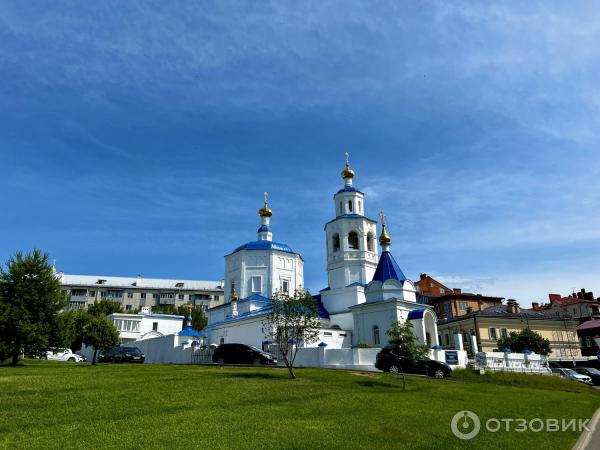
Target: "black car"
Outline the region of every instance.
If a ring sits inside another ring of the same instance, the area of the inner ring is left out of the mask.
[[[576,372],[580,374],[589,376],[591,379],[591,383],[595,386],[600,385],[600,370],[596,369],[597,368],[583,367],[580,367],[572,369]]]
[[[212,358],[213,362],[220,364],[259,364],[272,365],[277,364],[277,360],[274,356],[255,347],[243,344],[231,343],[226,344],[222,344],[218,347],[215,350]]]
[[[442,378],[451,376],[452,370],[448,364],[426,358],[413,362],[408,358],[396,354],[389,349],[384,349],[377,354],[376,358],[375,367],[382,371],[393,373],[420,374],[437,378]]]
[[[136,347],[121,347],[117,346],[105,351],[100,353],[98,357],[98,361],[103,362],[126,362],[143,363],[145,360],[145,355]]]

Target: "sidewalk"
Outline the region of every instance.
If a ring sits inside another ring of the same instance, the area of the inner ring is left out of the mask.
[[[600,407],[591,418],[588,428],[591,430],[583,432],[573,448],[573,450],[595,450],[600,449]]]

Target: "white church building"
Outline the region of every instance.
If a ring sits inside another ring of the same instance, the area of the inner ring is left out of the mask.
[[[377,222],[365,215],[365,195],[353,186],[354,173],[346,157],[346,166],[342,172],[343,186],[334,196],[335,218],[325,224],[327,255],[328,286],[314,296],[318,304],[322,324],[318,341],[310,346],[327,344],[328,348],[348,348],[362,344],[381,346],[388,344],[386,332],[394,321],[412,321],[416,336],[430,347],[438,345],[438,338],[435,313],[431,307],[417,303],[415,287],[412,281],[406,278],[390,252],[391,240],[381,213],[380,257],[377,246]],[[265,342],[262,322],[271,309],[271,296],[277,292],[291,293],[304,287],[304,262],[301,256],[286,244],[274,241],[270,221],[273,214],[265,195],[264,205],[259,211],[261,222],[257,232],[257,240],[241,245],[225,257],[225,303],[208,310],[208,324],[203,331],[207,336],[208,344],[242,343],[259,347]]]

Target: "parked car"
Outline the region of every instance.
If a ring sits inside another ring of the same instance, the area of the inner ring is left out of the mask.
[[[591,384],[595,386],[600,385],[600,370],[596,369],[597,368],[583,367],[573,369],[579,374],[589,376],[591,380]]]
[[[452,370],[450,366],[446,363],[425,358],[412,362],[409,358],[398,355],[389,349],[382,349],[376,356],[375,368],[385,372],[396,373],[419,374],[439,378],[451,376]]]
[[[57,361],[80,362],[85,362],[86,358],[80,355],[73,353],[71,349],[65,348],[67,349],[57,349],[54,351],[48,351],[42,356],[44,359]]]
[[[102,352],[98,356],[98,362],[128,362],[143,363],[145,360],[145,355],[136,347],[132,347],[126,346],[122,347],[118,346]]]
[[[244,344],[229,343],[227,344],[222,344],[215,349],[212,359],[214,363],[223,364],[254,364],[273,365],[278,363],[277,359],[272,355],[253,346],[249,346]]]
[[[581,374],[576,372],[572,369],[566,368],[554,368],[551,372],[556,373],[565,378],[571,380],[591,384],[591,380],[590,376]]]

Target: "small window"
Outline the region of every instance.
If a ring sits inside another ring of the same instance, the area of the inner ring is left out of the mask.
[[[158,322],[153,322],[152,326],[152,330],[155,331],[159,330],[158,329]]]
[[[96,295],[95,291],[89,291],[89,294],[87,294],[91,297],[95,297],[95,293]]]
[[[289,293],[289,281],[287,280],[280,280],[280,290],[285,293]]]
[[[324,332],[323,335],[326,336],[331,336],[334,334],[331,332]]]
[[[346,337],[347,335],[347,333],[343,332],[345,333],[339,333],[339,336],[342,337]]]
[[[133,292],[128,292],[127,294],[127,298],[133,298]]]
[[[180,300],[184,300],[184,294],[178,294],[178,299]]]
[[[353,231],[351,231],[348,235],[348,243],[349,249],[354,250],[358,250],[360,249],[359,245],[359,241],[357,232]]]
[[[591,336],[586,336],[585,339],[585,343],[586,345],[584,346],[588,347],[592,347],[593,346],[592,344],[592,340]]]
[[[444,335],[445,339],[445,345],[448,346],[450,345],[450,339],[449,334],[446,334]]]
[[[440,294],[445,294],[445,289],[444,288],[440,288]]]
[[[349,212],[353,212],[353,208],[352,201],[348,201],[348,210]]]
[[[157,293],[154,293],[153,296],[154,299],[159,299],[160,297],[161,296]]]
[[[339,234],[334,234],[332,238],[333,246],[333,251],[336,252],[340,250],[340,239]]]
[[[128,311],[132,310],[132,305],[126,305],[126,310]]]
[[[254,293],[260,292],[262,291],[261,278],[260,276],[253,276],[251,280],[252,288],[252,292],[256,292]]]
[[[141,293],[140,295],[142,299],[146,299],[146,293]]]
[[[500,330],[500,334],[502,338],[506,338],[508,336],[508,332],[506,328],[501,328]]]
[[[339,204],[339,214],[343,214],[343,204],[341,201]]]
[[[373,341],[374,345],[380,345],[380,338],[379,327],[376,325],[374,325],[372,330],[373,332]]]
[[[497,340],[497,337],[496,328],[489,328],[489,336],[491,340]]]
[[[360,200],[358,200],[358,209],[357,211],[360,215],[362,212],[362,204]]]

